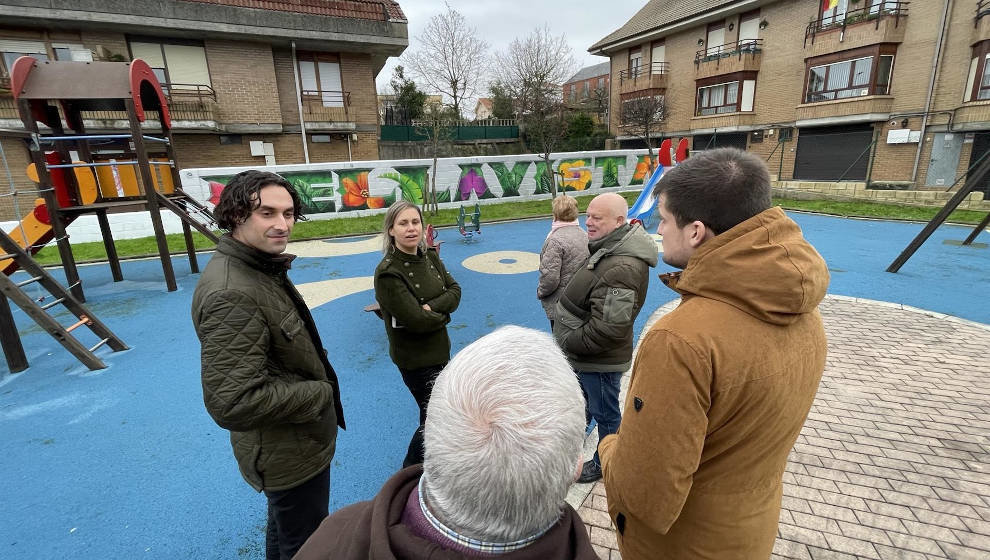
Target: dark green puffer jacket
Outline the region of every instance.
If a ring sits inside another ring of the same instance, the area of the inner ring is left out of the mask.
[[[192,319],[201,343],[202,383],[206,408],[218,425],[230,431],[231,444],[243,478],[257,490],[279,491],[296,487],[328,467],[334,455],[337,427],[345,428],[335,371],[329,363],[308,307],[285,274],[293,255],[270,256],[233,239],[229,234],[222,237],[197,286],[192,303]]]
[[[451,315],[458,307],[461,294],[460,287],[444,266],[435,249],[428,249],[425,254],[410,255],[393,248],[381,261],[375,271],[374,282],[376,299],[380,305],[390,345],[390,355],[394,363],[401,369],[416,369],[444,364],[450,360],[450,342],[446,328]],[[429,304],[431,311],[423,309],[422,304]]]
[[[639,224],[631,226],[625,223],[607,236],[589,243],[590,256],[585,265],[574,274],[557,303],[553,334],[575,371],[596,372],[624,372],[630,367],[633,349],[633,330],[634,322],[644,304],[649,283],[649,269],[658,263],[658,246]]]

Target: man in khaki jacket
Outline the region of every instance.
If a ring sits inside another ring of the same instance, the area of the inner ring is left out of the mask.
[[[660,276],[664,283],[682,295],[680,306],[659,320],[643,338],[636,357],[619,432],[602,440],[599,447],[610,514],[616,529],[623,559],[769,559],[776,534],[781,499],[782,477],[788,455],[812,405],[825,364],[826,340],[818,305],[827,290],[828,274],[825,262],[780,208],[771,208],[769,173],[760,158],[734,149],[716,149],[694,156],[665,174],[653,193],[658,196],[665,262],[684,271]]]

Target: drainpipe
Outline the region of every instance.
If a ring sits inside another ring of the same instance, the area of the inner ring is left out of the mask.
[[[293,64],[296,95],[297,106],[299,118],[300,130],[304,159],[306,164],[310,163],[306,133],[303,115],[302,96],[300,85],[300,77],[296,52],[296,46],[295,41],[291,41],[292,63]]]
[[[930,110],[936,81],[937,73],[942,54],[948,14],[952,0],[945,0],[944,3],[938,38],[936,42],[936,49],[933,58],[933,64],[925,106],[921,126],[921,135],[915,157],[912,172],[911,181],[916,183],[922,149],[925,142],[925,134],[928,118],[928,114]]]
[[[347,133],[346,136],[347,140],[348,156],[348,161],[353,161],[352,157],[351,138],[351,133]]]

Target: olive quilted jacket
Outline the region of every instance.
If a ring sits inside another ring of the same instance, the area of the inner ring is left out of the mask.
[[[230,431],[231,444],[243,478],[257,490],[283,490],[297,486],[328,467],[334,455],[337,427],[344,427],[336,374],[328,361],[311,314],[286,274],[292,255],[269,256],[225,235],[198,282],[192,304],[192,317],[201,345],[202,381],[205,406],[218,425]]]

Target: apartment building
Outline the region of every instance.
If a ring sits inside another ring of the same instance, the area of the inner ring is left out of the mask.
[[[783,180],[843,180],[910,183],[913,188],[948,188],[990,147],[990,0],[937,0],[929,3],[879,0],[651,0],[619,29],[591,46],[589,52],[611,58],[611,125],[623,147],[636,145],[633,136],[622,134],[621,103],[642,96],[664,96],[670,110],[664,137],[689,137],[695,150],[732,145],[755,152],[767,161],[773,175]]]
[[[173,124],[176,155],[180,167],[236,166],[378,159],[378,113],[375,79],[390,56],[399,56],[408,44],[406,18],[397,2],[390,0],[135,0],[127,2],[76,1],[68,2],[0,0],[0,141],[22,208],[30,208],[35,186],[23,174],[29,160],[16,107],[9,89],[9,67],[23,54],[42,60],[99,60],[122,61],[140,58],[152,65],[168,98]],[[87,132],[96,133],[126,130],[126,115],[105,111],[84,113]],[[16,219],[12,196],[0,197],[0,219]],[[7,179],[0,164],[0,193],[8,191]],[[103,147],[110,154],[116,148],[111,141]]]
[[[610,62],[605,62],[582,68],[567,80],[562,86],[564,101],[570,105],[576,105],[594,98],[596,91],[608,92],[610,85]]]

